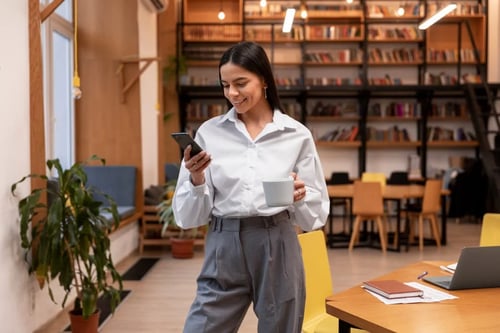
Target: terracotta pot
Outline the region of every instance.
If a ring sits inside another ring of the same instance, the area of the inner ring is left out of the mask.
[[[171,245],[172,255],[174,258],[185,259],[192,258],[194,255],[194,239],[185,239],[171,238]]]
[[[98,333],[98,328],[100,312],[98,309],[97,311],[86,319],[85,320],[81,314],[72,313],[74,312],[72,311],[69,312],[71,324],[71,333]]]

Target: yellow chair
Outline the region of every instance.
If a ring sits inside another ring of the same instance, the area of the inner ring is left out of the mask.
[[[414,222],[418,219],[419,249],[423,251],[423,224],[424,220],[429,220],[431,228],[432,235],[436,242],[437,247],[441,246],[440,235],[438,226],[437,215],[440,211],[441,207],[441,197],[442,179],[428,179],[425,184],[424,192],[421,209],[418,211],[407,210],[407,216],[409,220],[409,241],[412,242],[414,231]]]
[[[302,328],[302,333],[334,333],[338,332],[338,319],[326,312],[325,301],[326,297],[332,295],[333,291],[330,268],[324,234],[320,229],[312,232],[302,233],[298,235],[299,242],[301,246],[305,273],[306,299],[305,303],[304,320]],[[351,332],[365,332],[358,329],[351,329]]]
[[[378,182],[381,184],[382,192],[384,191],[387,182],[386,177],[384,173],[369,172],[366,172],[362,173],[361,181],[366,182]]]
[[[382,250],[385,254],[387,246],[387,236],[386,229],[387,221],[384,212],[382,193],[380,182],[356,181],[354,184],[353,199],[353,213],[355,217],[353,229],[349,245],[349,250],[353,249],[359,238],[359,235],[362,222],[375,220],[377,226]]]
[[[480,246],[500,246],[500,214],[490,213],[486,213],[483,217],[480,238]]]

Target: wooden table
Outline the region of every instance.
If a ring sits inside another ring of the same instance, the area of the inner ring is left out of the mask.
[[[441,290],[457,296],[459,298],[435,303],[423,303],[386,305],[377,299],[359,286],[357,286],[326,298],[326,308],[328,313],[339,318],[339,333],[350,332],[351,325],[355,326],[373,333],[384,332],[437,332],[441,333],[454,332],[500,332],[500,322],[499,318],[500,310],[500,288],[471,289],[467,290],[451,291]],[[416,282],[419,274],[426,271],[431,275],[445,275],[438,266],[450,262],[419,262],[402,268],[379,278],[382,279],[394,279],[404,282]],[[419,282],[428,286],[432,286],[425,282]]]
[[[400,219],[401,205],[402,201],[414,198],[422,198],[424,193],[424,185],[409,184],[411,185],[385,185],[383,192],[383,199],[395,201],[397,205],[397,222],[396,231],[399,232],[401,223]],[[345,198],[351,200],[351,209],[352,207],[352,199],[354,190],[354,186],[351,184],[347,184],[343,185],[328,185],[327,187],[330,199],[331,200],[335,198]],[[441,215],[441,244],[446,245],[447,236],[446,223],[446,198],[449,194],[449,190],[442,190]],[[332,239],[332,217],[331,215],[329,223],[330,225],[329,238]],[[393,250],[400,251],[400,242],[398,242]],[[351,218],[352,216],[352,210],[351,212]]]

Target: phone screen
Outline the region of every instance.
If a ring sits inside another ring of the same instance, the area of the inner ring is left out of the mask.
[[[183,150],[187,148],[190,144],[192,148],[191,152],[191,156],[193,156],[199,153],[203,150],[194,140],[188,133],[184,132],[180,132],[176,133],[171,133],[171,136],[176,140],[179,145]]]

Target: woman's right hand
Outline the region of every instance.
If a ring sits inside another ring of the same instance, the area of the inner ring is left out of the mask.
[[[211,161],[211,156],[207,152],[203,150],[203,151],[197,154],[192,157],[190,156],[192,148],[190,144],[184,151],[184,157],[185,165],[186,169],[190,172],[191,178],[191,182],[196,186],[200,185],[205,183],[205,179],[204,170],[207,168]]]

